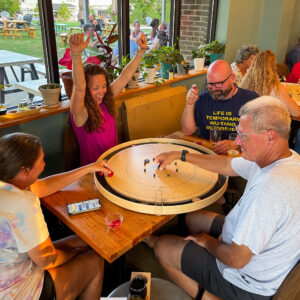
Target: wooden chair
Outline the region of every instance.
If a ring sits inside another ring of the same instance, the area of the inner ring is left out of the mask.
[[[277,64],[277,72],[279,76],[279,77],[284,78],[282,77],[287,78],[289,75],[290,71],[287,65],[285,64]]]
[[[281,285],[277,292],[273,297],[273,300],[295,300],[300,299],[300,283],[299,285],[300,279],[300,263],[298,262],[285,279]]]
[[[65,171],[73,170],[74,169],[80,166],[80,152],[78,143],[76,138],[74,134],[70,119],[69,117],[65,124],[64,135],[64,153]]]

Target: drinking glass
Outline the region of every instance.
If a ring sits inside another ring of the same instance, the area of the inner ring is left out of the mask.
[[[107,225],[110,229],[116,229],[120,227],[123,220],[123,216],[119,213],[110,213],[106,216],[105,220]]]
[[[221,130],[217,128],[214,128],[210,130],[210,143],[213,150],[214,150],[217,142],[221,141]]]
[[[230,143],[228,149],[228,156],[233,157],[235,157],[239,155],[239,151],[236,148],[236,147],[235,143],[234,143],[237,137],[237,133],[230,133],[229,135],[229,139]]]

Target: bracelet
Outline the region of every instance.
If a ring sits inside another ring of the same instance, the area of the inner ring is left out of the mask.
[[[136,51],[135,55],[139,57],[143,57],[145,53],[145,50],[140,49]]]
[[[181,161],[185,162],[186,160],[186,154],[190,152],[186,150],[182,150],[181,156],[180,160],[181,158]]]
[[[81,57],[82,56],[82,52],[81,54],[71,53],[70,51],[70,54],[73,58],[73,56],[75,57],[78,56],[76,57]]]

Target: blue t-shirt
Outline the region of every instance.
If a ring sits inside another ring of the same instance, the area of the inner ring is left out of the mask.
[[[256,93],[251,91],[240,88],[239,87],[237,92],[232,98],[224,100],[214,100],[207,90],[200,94],[198,99],[195,104],[194,116],[196,124],[200,131],[200,136],[205,139],[209,140],[209,132],[214,126],[221,130],[222,134],[222,139],[228,139],[229,134],[236,131],[236,127],[239,122],[239,117],[238,113],[240,108],[248,101],[259,97]]]

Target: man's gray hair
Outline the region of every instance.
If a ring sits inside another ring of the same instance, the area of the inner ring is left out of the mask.
[[[266,130],[273,130],[277,132],[279,136],[285,139],[289,139],[290,132],[290,128],[291,120],[290,115],[285,105],[279,100],[273,97],[269,96],[263,96],[248,102],[241,107],[239,113],[240,116],[244,115],[251,116],[252,127],[255,131]]]
[[[242,63],[246,60],[252,55],[254,55],[258,54],[260,50],[259,49],[256,45],[243,45],[238,49],[235,60],[236,63]]]

